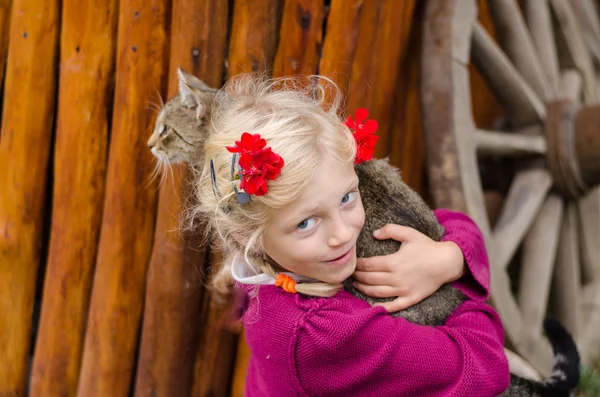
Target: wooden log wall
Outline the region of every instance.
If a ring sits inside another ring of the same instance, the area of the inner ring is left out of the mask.
[[[418,95],[420,36],[424,3],[410,0],[95,0],[80,2],[71,0],[0,0],[0,78],[2,82],[2,110],[0,150],[0,396],[242,396],[249,351],[242,336],[220,326],[224,307],[205,287],[207,272],[218,255],[201,249],[175,231],[190,186],[186,167],[176,167],[161,186],[151,176],[155,163],[146,145],[157,114],[150,105],[175,95],[177,88],[176,69],[180,66],[218,88],[228,77],[242,72],[266,70],[276,76],[320,73],[329,77],[345,91],[348,111],[365,106],[380,123],[377,157],[389,156],[409,184],[423,193],[423,156]],[[491,120],[498,108],[480,82],[474,81],[475,113],[481,123]]]

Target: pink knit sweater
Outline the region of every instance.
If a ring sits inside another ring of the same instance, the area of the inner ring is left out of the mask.
[[[246,396],[378,396],[496,396],[507,388],[509,381],[508,363],[503,350],[503,331],[501,321],[492,308],[482,302],[488,296],[489,280],[489,266],[481,233],[466,215],[439,209],[435,214],[446,229],[444,240],[455,241],[462,249],[470,273],[455,284],[472,299],[465,302],[450,316],[445,325],[438,327],[418,326],[400,318],[392,318],[382,307],[373,307],[343,291],[330,298],[317,298],[288,293],[274,286],[245,286],[248,291],[257,289],[257,296],[251,299],[244,320],[247,341],[251,352],[246,384]]]

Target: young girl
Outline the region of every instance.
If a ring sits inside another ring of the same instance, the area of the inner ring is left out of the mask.
[[[496,312],[481,301],[487,298],[489,281],[487,258],[480,232],[466,216],[448,211],[435,212],[447,232],[443,242],[435,242],[414,230],[388,224],[375,238],[394,238],[405,242],[397,253],[384,257],[356,260],[355,243],[365,220],[354,165],[372,156],[374,122],[344,123],[338,116],[339,94],[327,110],[323,110],[324,89],[317,90],[320,95],[296,87],[287,80],[270,82],[252,75],[234,77],[219,93],[212,119],[214,130],[206,144],[206,162],[197,183],[198,203],[191,212],[206,219],[219,238],[225,261],[212,280],[216,288],[226,289],[235,279],[251,296],[243,321],[251,354],[246,383],[246,396],[497,396],[509,386],[509,371],[503,348],[503,330]],[[470,297],[439,327],[423,327],[386,314],[419,301],[443,284],[460,278],[457,284]],[[358,288],[374,297],[401,296],[383,307],[372,307],[341,289],[343,281],[354,274]]]

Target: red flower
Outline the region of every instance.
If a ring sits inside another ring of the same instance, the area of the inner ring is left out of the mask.
[[[357,152],[355,162],[357,165],[364,161],[368,161],[373,158],[374,148],[379,137],[374,135],[378,128],[378,123],[374,120],[366,120],[368,116],[368,109],[360,108],[354,112],[354,119],[350,115],[345,122],[345,125],[349,127],[353,134],[357,144]]]
[[[279,175],[284,164],[283,159],[269,148],[265,148],[267,142],[257,134],[251,134],[244,132],[241,137],[241,140],[235,142],[235,146],[225,148],[232,153],[240,153],[239,164],[242,170],[240,186],[246,193],[258,196],[265,195],[268,191],[267,184],[267,180],[274,180]]]

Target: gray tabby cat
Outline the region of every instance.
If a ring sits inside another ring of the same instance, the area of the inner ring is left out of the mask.
[[[378,241],[373,238],[371,232],[389,223],[410,226],[437,241],[441,240],[444,230],[422,198],[402,181],[397,170],[385,160],[372,160],[356,167],[365,215],[365,223],[357,242],[357,257],[368,257],[395,253],[401,244],[393,240]],[[159,114],[154,131],[148,142],[153,154],[160,160],[173,164],[187,162],[193,165],[203,164],[203,146],[210,131],[209,116],[218,91],[207,86],[197,78],[179,69],[179,95],[168,101]],[[551,377],[539,382],[511,375],[511,386],[501,395],[507,397],[544,396],[569,396],[579,381],[579,355],[575,343],[564,327],[555,320],[546,319],[544,327],[554,351],[555,363]],[[416,324],[434,326],[444,324],[445,319],[467,298],[462,292],[449,284],[445,284],[428,298],[406,309],[390,314],[396,317],[402,317]],[[346,280],[345,289],[359,298],[371,303],[388,299],[379,299],[368,297],[352,287],[351,280]]]

